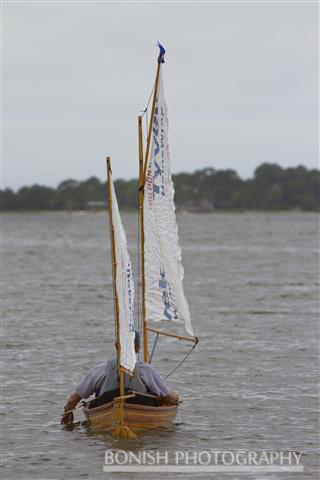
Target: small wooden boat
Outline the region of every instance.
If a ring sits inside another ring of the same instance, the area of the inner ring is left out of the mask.
[[[159,407],[155,407],[136,404],[130,404],[125,402],[123,409],[123,418],[124,424],[133,432],[137,432],[142,430],[160,428],[158,427],[167,428],[173,425],[177,413],[178,405],[163,405]],[[108,431],[113,431],[114,427],[115,411],[116,407],[113,402],[109,402],[109,403],[90,409],[87,406],[83,409],[89,424],[92,429]]]
[[[151,114],[147,135],[145,158],[142,137],[142,117],[138,116],[139,148],[139,226],[140,234],[139,255],[141,278],[141,289],[142,323],[144,355],[144,362],[151,363],[159,335],[167,336],[192,342],[193,349],[199,340],[193,334],[189,309],[183,290],[183,269],[175,214],[174,195],[168,143],[168,120],[161,73],[161,66],[164,61],[164,48],[159,44],[160,52],[158,59]],[[132,437],[136,431],[161,427],[169,427],[174,422],[177,412],[178,406],[165,404],[157,397],[158,406],[150,406],[141,401],[138,393],[125,393],[125,374],[134,375],[137,358],[134,347],[134,290],[131,263],[128,251],[126,237],[121,220],[113,182],[110,157],[107,158],[108,196],[110,233],[112,256],[113,291],[118,352],[118,372],[120,395],[99,406],[86,404],[84,411],[90,427],[111,431],[120,436]],[[148,322],[154,320],[181,321],[188,332],[188,336],[182,336],[148,327]],[[151,355],[148,348],[148,334],[156,334]],[[147,397],[153,395],[143,394]]]

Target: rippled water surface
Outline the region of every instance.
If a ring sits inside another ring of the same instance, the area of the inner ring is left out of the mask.
[[[3,383],[4,406],[2,416],[4,427],[5,479],[104,479],[133,478],[132,474],[103,474],[104,450],[111,448],[178,450],[276,450],[302,452],[303,474],[251,474],[251,479],[316,479],[319,459],[317,382],[318,366],[318,216],[314,214],[291,213],[271,214],[180,214],[178,218],[185,270],[185,290],[189,301],[195,332],[201,339],[197,349],[168,381],[170,388],[179,392],[184,400],[175,425],[169,432],[148,433],[129,443],[117,441],[110,436],[91,433],[80,423],[72,430],[59,426],[59,416],[68,395],[88,370],[114,354],[114,335],[109,238],[106,215],[102,213],[9,214],[4,216],[3,259],[4,298],[3,319],[5,376]],[[160,373],[167,374],[189,349],[187,343],[161,338],[153,363]],[[132,214],[124,214],[123,218],[137,274],[137,217]],[[217,474],[211,478],[243,478],[247,476]],[[192,474],[193,478],[208,478],[209,475]],[[185,476],[166,474],[167,479]],[[84,420],[79,410],[76,421]],[[157,478],[148,474],[136,478]]]

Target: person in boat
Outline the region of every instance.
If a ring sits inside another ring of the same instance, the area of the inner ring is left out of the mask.
[[[61,418],[61,424],[73,424],[73,410],[81,399],[85,399],[94,394],[96,399],[93,402],[102,398],[105,404],[119,394],[118,367],[118,361],[116,357],[106,363],[102,363],[93,368],[76,387],[74,392],[70,395],[64,408],[65,413]],[[179,397],[175,392],[170,392],[165,382],[161,379],[159,375],[149,363],[137,361],[133,377],[129,377],[129,375],[125,374],[125,385],[126,391],[132,390],[146,394],[151,394],[160,397],[165,403],[172,404],[179,404]],[[140,349],[140,336],[136,330],[134,343],[136,354]]]

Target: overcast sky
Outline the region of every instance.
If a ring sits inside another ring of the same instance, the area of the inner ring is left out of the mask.
[[[36,183],[53,186],[68,178],[83,180],[93,175],[105,180],[105,155],[111,154],[114,178],[132,178],[138,175],[137,116],[147,103],[156,72],[157,40],[164,44],[167,52],[163,72],[170,125],[169,137],[173,172],[192,171],[209,166],[219,169],[232,168],[245,178],[252,176],[255,168],[263,162],[275,162],[285,167],[302,164],[310,168],[317,168],[318,4],[310,2],[237,2],[188,3],[144,3],[76,2],[6,3],[3,7],[3,100],[4,107],[3,187],[17,188]]]

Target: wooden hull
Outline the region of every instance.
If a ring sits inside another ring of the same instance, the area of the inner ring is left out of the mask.
[[[157,407],[126,403],[124,407],[124,414],[123,412],[124,423],[131,431],[135,432],[147,429],[152,429],[162,427],[167,428],[171,426],[175,419],[178,407],[175,405],[165,405]],[[84,412],[88,421],[89,426],[95,429],[107,431],[112,431],[114,426],[114,407],[113,402],[90,409],[84,407]]]

